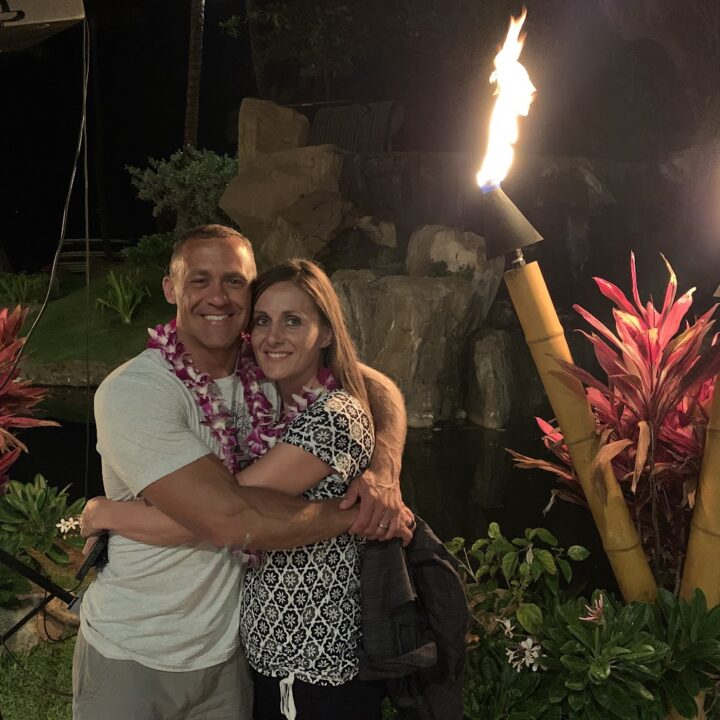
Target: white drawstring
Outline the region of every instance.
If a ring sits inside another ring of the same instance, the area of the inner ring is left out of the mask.
[[[294,673],[290,673],[286,678],[280,680],[279,686],[280,690],[280,711],[287,720],[296,720],[296,708],[294,700],[293,687],[295,678]]]

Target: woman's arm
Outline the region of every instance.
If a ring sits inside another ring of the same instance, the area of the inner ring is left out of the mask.
[[[311,453],[297,446],[279,442],[264,456],[236,475],[237,480],[239,485],[261,487],[277,490],[292,495],[298,495],[317,484],[322,479],[334,472],[333,468]]]
[[[129,501],[112,501],[105,497],[97,497],[89,500],[86,504],[82,517],[83,534],[87,536],[104,530],[108,530],[135,541],[158,546],[177,546],[197,542],[198,538],[189,530],[173,520],[158,509],[141,499]]]

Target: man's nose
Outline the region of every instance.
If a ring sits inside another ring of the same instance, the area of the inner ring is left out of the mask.
[[[208,298],[208,302],[218,305],[223,305],[227,303],[228,299],[228,294],[223,283],[216,283],[211,286]]]

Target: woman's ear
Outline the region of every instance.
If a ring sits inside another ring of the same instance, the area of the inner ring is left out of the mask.
[[[332,344],[333,340],[333,334],[332,329],[328,326],[323,325],[320,334],[320,348],[326,349]]]

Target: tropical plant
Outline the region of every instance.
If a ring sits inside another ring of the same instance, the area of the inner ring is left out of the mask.
[[[210,223],[232,224],[229,219],[217,205],[227,185],[237,172],[236,159],[226,155],[219,155],[209,150],[199,150],[189,146],[175,152],[166,160],[149,159],[149,167],[143,170],[135,167],[127,168],[140,199],[153,202],[153,216],[169,218],[178,233],[195,226]]]
[[[647,630],[652,611],[648,604],[640,603],[619,606],[608,595],[598,591],[593,596],[591,604],[585,604],[584,598],[576,598],[556,606],[553,614],[546,619],[540,640],[542,654],[539,660],[544,670],[553,676],[548,686],[548,697],[551,703],[560,705],[566,717],[589,719],[614,717],[629,720],[664,720],[667,709],[661,699],[659,688],[669,647]]]
[[[175,239],[175,233],[157,233],[141,237],[137,244],[123,249],[121,253],[127,265],[138,268],[155,267],[163,271],[167,271],[172,250]]]
[[[46,294],[49,282],[49,276],[44,273],[33,274],[21,273],[0,273],[0,302],[6,303],[11,306],[37,304],[41,302]]]
[[[580,561],[588,556],[587,549],[574,545],[566,551],[559,546],[556,538],[544,528],[528,528],[522,537],[509,540],[503,536],[497,523],[490,523],[487,538],[478,539],[468,549],[463,538],[457,537],[445,544],[457,560],[471,614],[471,624],[467,639],[468,651],[463,695],[465,716],[471,720],[535,718],[545,720],[559,720],[559,710],[551,706],[542,683],[544,678],[533,673],[517,672],[523,668],[538,668],[534,654],[538,646],[531,636],[542,628],[543,620],[555,603],[573,592],[570,586],[574,571],[569,560]]]
[[[69,486],[60,490],[48,485],[43,475],[37,474],[32,482],[25,483],[13,480],[9,481],[6,492],[0,498],[0,545],[10,551],[10,544],[15,546],[16,551],[26,552],[31,549],[46,556],[55,563],[64,564],[68,563],[68,555],[58,542],[60,534],[58,529],[62,519],[80,514],[84,505],[84,498],[71,503],[67,492]]]
[[[140,285],[140,272],[127,272],[115,274],[114,270],[110,271],[107,276],[108,284],[108,293],[106,298],[96,298],[96,306],[102,310],[106,308],[113,310],[119,314],[123,324],[130,324],[133,315],[145,297],[150,295],[148,288]]]
[[[26,339],[18,337],[28,311],[17,306],[12,312],[5,308],[0,309],[0,495],[5,490],[8,470],[22,451],[28,450],[16,435],[17,430],[39,426],[56,426],[57,422],[33,418],[34,407],[41,401],[45,393],[44,389],[31,386],[29,382],[19,379],[20,370],[15,361]]]
[[[584,547],[576,545],[566,550],[560,547],[554,535],[544,528],[527,528],[523,537],[509,540],[503,536],[497,523],[490,523],[488,537],[476,540],[468,551],[464,538],[455,537],[445,545],[457,560],[471,611],[471,628],[470,645],[496,633],[506,625],[507,618],[513,615],[527,632],[535,632],[543,623],[543,607],[550,607],[557,601],[572,580],[573,572],[570,560],[579,561],[586,559],[590,555]]]
[[[602,446],[595,464],[609,463],[624,490],[658,583],[677,590],[703,450],[713,379],[720,368],[720,345],[706,343],[716,305],[681,330],[682,323],[692,303],[693,288],[676,300],[677,278],[665,260],[670,276],[661,310],[656,308],[651,300],[643,306],[638,291],[634,257],[631,253],[632,303],[616,285],[595,277],[600,292],[614,303],[615,333],[579,305],[574,308],[596,332],[581,332],[592,343],[597,360],[607,379],[603,382],[583,369],[559,360],[559,374],[579,379],[585,387],[588,400],[594,412]],[[561,486],[553,491],[549,508],[556,497],[583,504],[584,500],[561,430],[550,422],[537,418],[544,444],[560,462],[531,458],[510,450],[518,467],[543,469],[556,475]]]
[[[666,661],[666,668],[661,689],[661,694],[666,706],[672,705],[685,717],[693,717],[696,712],[696,699],[701,691],[716,690],[711,695],[717,696],[716,685],[720,671],[720,605],[708,611],[705,596],[697,589],[689,601],[677,599],[665,589],[659,589],[657,603],[653,606],[649,626],[654,635],[668,644],[670,651]]]

